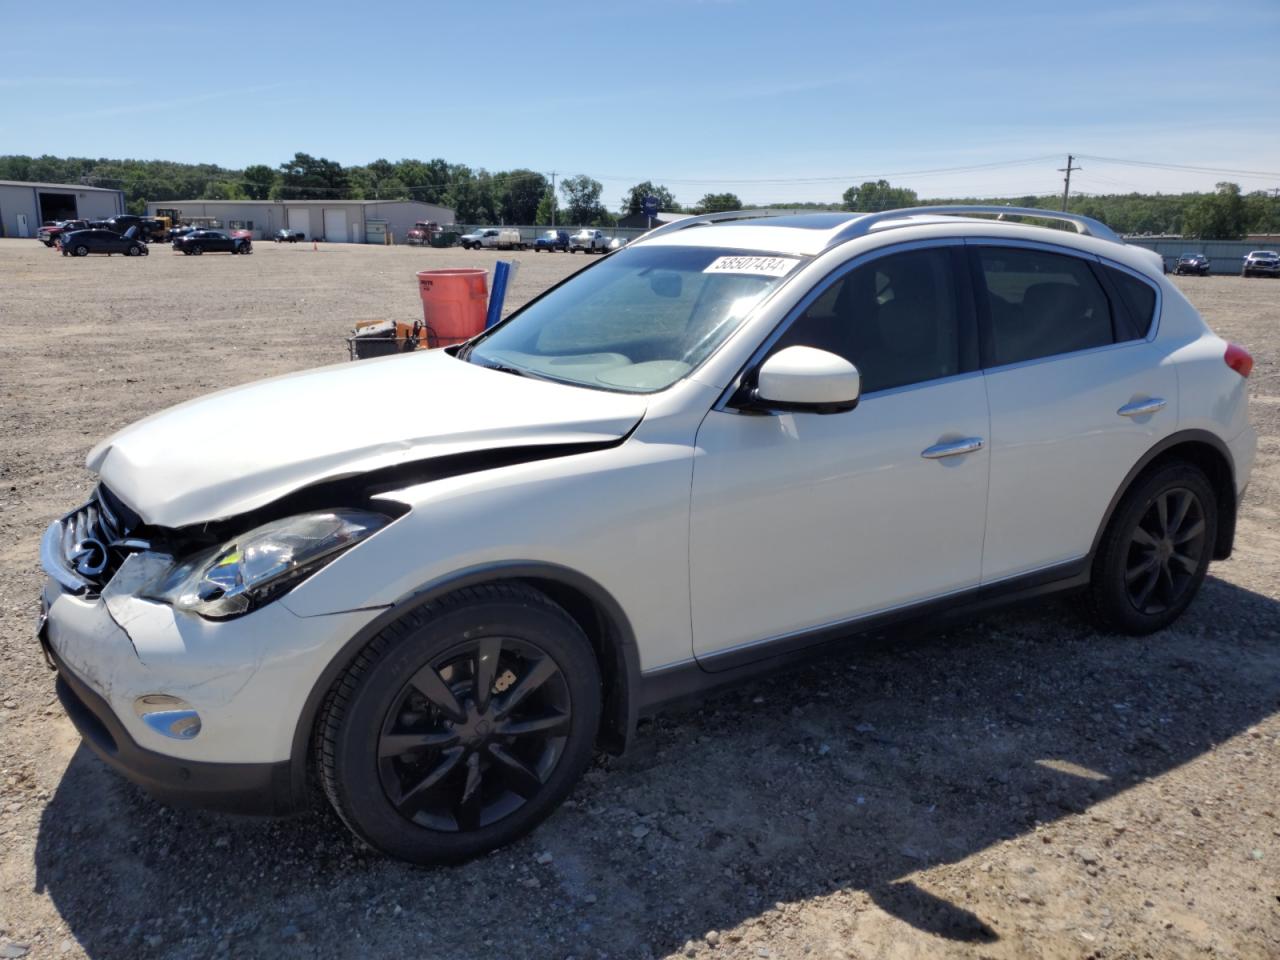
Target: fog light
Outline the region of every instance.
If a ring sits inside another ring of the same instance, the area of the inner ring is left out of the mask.
[[[159,694],[152,694],[139,697],[135,700],[134,706],[135,712],[150,728],[171,739],[188,740],[197,736],[201,729],[201,722],[197,712],[186,702],[174,696]]]

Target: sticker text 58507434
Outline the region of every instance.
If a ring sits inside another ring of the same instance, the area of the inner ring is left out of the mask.
[[[769,256],[723,256],[716,259],[704,269],[703,273],[727,273],[777,277],[785,276],[799,262],[796,258]]]

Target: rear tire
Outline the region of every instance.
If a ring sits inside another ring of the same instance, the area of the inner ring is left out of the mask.
[[[505,844],[533,829],[566,797],[591,760],[601,709],[601,678],[591,645],[572,617],[542,594],[525,586],[495,585],[465,589],[412,611],[371,640],[329,692],[316,726],[316,765],[326,795],[343,821],[368,844],[394,857],[421,864],[462,861]]]
[[[1103,628],[1133,635],[1145,635],[1167,627],[1183,613],[1195,597],[1206,574],[1216,539],[1218,518],[1217,499],[1207,476],[1197,467],[1183,461],[1173,461],[1140,478],[1124,496],[1111,519],[1094,560],[1089,595],[1094,615]]]

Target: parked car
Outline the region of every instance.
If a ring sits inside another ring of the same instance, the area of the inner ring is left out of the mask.
[[[1280,276],[1280,253],[1273,251],[1259,250],[1250,252],[1243,260],[1241,276],[1246,277],[1256,276],[1273,277]]]
[[[534,252],[553,252],[558,250],[568,252],[570,241],[569,232],[562,230],[548,230],[536,237],[533,246]]]
[[[131,227],[123,234],[107,229],[85,229],[62,234],[59,239],[62,255],[83,257],[92,254],[103,254],[110,255],[118,253],[128,256],[140,256],[149,254],[148,246],[139,238],[137,227]]]
[[[514,228],[481,228],[464,235],[460,238],[461,245],[466,249],[478,249],[483,248],[524,250],[526,246],[521,237],[519,230]]]
[[[593,229],[583,229],[572,235],[570,242],[570,252],[581,251],[585,253],[606,252],[609,242],[602,231]]]
[[[1203,276],[1209,275],[1211,264],[1209,258],[1202,253],[1184,253],[1176,261],[1174,273],[1178,275],[1189,274]]]
[[[186,255],[200,255],[206,252],[225,252],[233,254],[252,254],[252,240],[242,237],[232,237],[223,232],[214,230],[197,229],[176,238],[173,242],[173,249],[181,252]]]
[[[628,244],[628,239],[624,237],[618,237],[614,237],[609,239],[607,246],[607,250],[611,251],[620,249],[624,247]]]
[[[129,228],[137,228],[137,235],[139,239],[145,240],[145,217],[125,214],[110,218],[105,221],[106,228],[123,235]]]
[[[283,242],[294,243],[305,240],[305,233],[300,231],[295,231],[288,228],[280,228],[274,235],[275,242],[279,243]]]
[[[250,242],[253,238],[253,234],[252,230],[246,229],[239,229],[231,231],[230,236],[234,239],[249,240]]]
[[[179,225],[169,229],[167,233],[169,241],[171,242],[192,232],[196,228],[190,225]]]
[[[157,218],[143,218],[140,227],[143,239],[148,242],[166,242],[168,238],[168,221]]]
[[[87,221],[79,219],[68,219],[70,220],[59,221],[41,226],[37,232],[37,239],[47,247],[53,247],[63,232],[72,232],[78,230],[88,229],[89,225]]]
[[[634,739],[638,715],[861,635],[1054,592],[1077,591],[1104,629],[1141,636],[1171,625],[1194,599],[1211,561],[1229,556],[1257,441],[1247,413],[1248,352],[1215,336],[1149,251],[1127,245],[1097,220],[1034,208],[937,208],[748,219],[752,214],[710,214],[663,226],[536,298],[456,351],[430,350],[312,370],[231,389],[153,415],[100,442],[86,460],[98,483],[89,501],[50,524],[40,547],[46,583],[39,634],[69,716],[104,762],[161,797],[279,813],[306,801],[312,774],[345,823],[371,846],[413,862],[457,861],[528,832],[565,798],[599,746],[618,752]],[[431,417],[374,416],[353,399],[372,395],[383,409],[432,410]],[[1078,234],[988,218],[1061,219]]]
[[[417,221],[407,233],[405,242],[410,245],[426,245],[430,243],[432,237],[441,233],[442,229],[438,223],[431,221]]]

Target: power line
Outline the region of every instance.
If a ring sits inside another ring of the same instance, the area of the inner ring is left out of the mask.
[[[1280,172],[1256,171],[1162,162],[1103,157],[1090,155],[1079,155],[1079,159],[1084,159],[1101,162],[1152,168],[1213,174],[1234,175],[1265,179],[1280,178]]]

